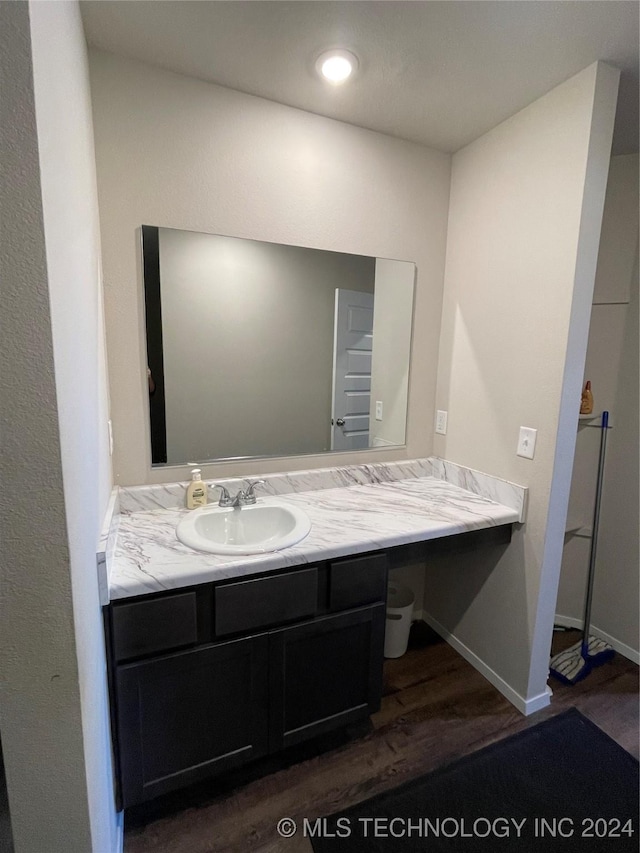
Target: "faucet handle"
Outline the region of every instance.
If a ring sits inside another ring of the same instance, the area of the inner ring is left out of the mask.
[[[221,490],[219,498],[219,506],[223,507],[232,505],[233,501],[225,485],[217,483],[211,484],[211,488],[217,488]]]
[[[265,483],[265,479],[257,479],[255,480],[245,480],[246,485],[247,484],[246,488],[242,491],[243,502],[251,504],[255,503],[257,499],[254,490],[255,486],[260,485]]]

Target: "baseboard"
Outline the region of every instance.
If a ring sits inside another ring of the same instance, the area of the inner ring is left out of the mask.
[[[426,612],[422,610],[422,619],[432,628],[495,687],[509,701],[524,715],[527,716],[549,705],[552,692],[549,686],[539,695],[526,699],[522,696],[460,640]]]
[[[594,625],[590,629],[589,633],[598,637],[608,643],[617,652],[637,665],[640,665],[640,652],[636,650]],[[579,618],[555,614],[554,624],[562,627],[575,628],[582,630],[583,626],[583,620]]]
[[[582,630],[583,620],[573,617],[556,614],[554,620],[554,626],[566,628],[574,628]]]

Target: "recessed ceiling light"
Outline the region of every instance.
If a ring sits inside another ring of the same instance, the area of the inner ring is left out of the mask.
[[[342,49],[334,49],[321,54],[316,62],[316,68],[319,74],[326,80],[334,85],[338,85],[346,81],[358,67],[358,60],[356,56],[349,51]]]

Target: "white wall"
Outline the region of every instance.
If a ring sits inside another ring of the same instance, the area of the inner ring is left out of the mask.
[[[507,548],[461,560],[441,560],[426,570],[425,611],[502,689],[528,711],[544,703],[547,668],[579,399],[617,89],[618,71],[594,64],[454,155],[436,408],[448,411],[448,435],[434,437],[435,454],[530,487],[528,519]],[[520,425],[538,429],[535,460],[515,456]]]
[[[100,52],[90,54],[105,283],[105,300],[112,410],[115,438],[114,477],[121,484],[160,482],[185,476],[186,470],[150,469],[142,291],[138,230],[143,223],[374,256],[417,262],[416,325],[421,331],[413,343],[407,449],[369,451],[354,457],[363,462],[419,456],[430,452],[443,278],[450,157],[430,149]],[[205,476],[305,468],[354,459],[350,454],[279,459],[273,462],[205,466]]]
[[[370,444],[403,444],[405,440],[405,417],[407,404],[411,341],[412,313],[415,272],[413,265],[377,258],[375,270],[375,292],[373,336],[370,436]],[[376,420],[376,401],[383,402],[383,416],[381,420]]]
[[[99,266],[100,251],[86,51],[78,6],[74,3],[3,4],[3,95],[11,120],[2,122],[9,181],[2,200],[3,226],[9,248],[6,272],[9,321],[0,338],[6,350],[3,405],[6,475],[3,479],[4,540],[2,638],[4,688],[0,706],[2,734],[16,853],[110,853],[119,843],[113,798],[103,636],[95,566],[97,539],[111,487],[106,427],[107,403]]]
[[[376,259],[165,228],[159,230],[159,242],[168,464],[178,464],[224,457],[278,455],[317,452],[330,449],[335,298],[336,287],[373,293]]]
[[[612,157],[609,173],[584,378],[591,380],[594,393],[594,415],[609,410],[612,429],[608,432],[605,474],[599,530],[592,616],[592,632],[607,639],[621,652],[637,662],[640,657],[638,611],[639,585],[639,536],[638,453],[639,449],[638,400],[638,155]],[[572,527],[589,528],[569,534],[565,543],[557,606],[558,623],[581,626],[582,622],[591,541],[588,534],[592,525],[600,435],[596,422],[579,426],[573,472],[569,512]]]

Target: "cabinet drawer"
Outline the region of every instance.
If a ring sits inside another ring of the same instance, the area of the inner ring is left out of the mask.
[[[387,572],[387,554],[366,555],[356,558],[333,562],[330,567],[329,610],[333,611],[346,609],[384,600],[386,594]]]
[[[196,643],[198,639],[197,596],[194,590],[146,600],[114,605],[112,611],[112,629],[114,656],[116,661],[119,661],[177,648]]]
[[[215,591],[215,634],[220,636],[286,622],[313,615],[317,612],[318,586],[317,568],[309,568],[281,575],[225,584],[217,587]]]

